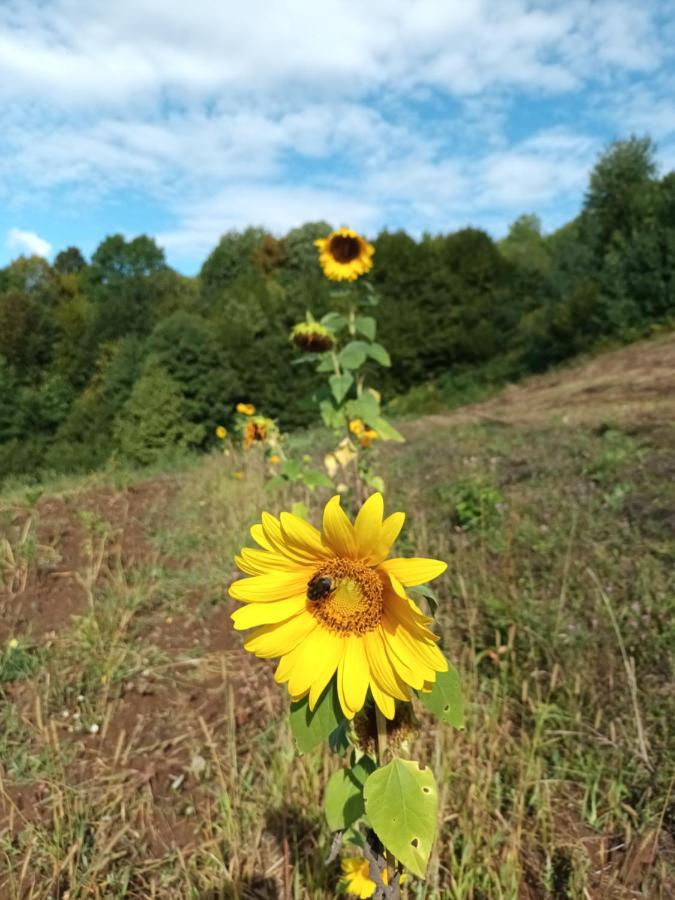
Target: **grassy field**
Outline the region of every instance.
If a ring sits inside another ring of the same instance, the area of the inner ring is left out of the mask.
[[[673,372],[628,347],[624,356],[527,384],[478,407],[411,421],[405,427],[409,442],[383,454],[388,506],[408,512],[399,551],[448,559],[448,571],[439,582],[440,628],[446,653],[460,668],[469,709],[464,732],[436,726],[418,709],[421,729],[410,753],[432,761],[441,794],[440,831],[426,882],[410,884],[407,897],[464,900],[670,898],[675,896],[675,699],[672,656],[675,643],[675,423],[672,394]],[[0,504],[0,692],[0,896],[11,898],[333,898],[339,867],[324,865],[331,839],[322,820],[321,786],[338,762],[327,754],[296,755],[286,720],[287,699],[271,679],[274,666],[246,655],[229,626],[227,588],[234,575],[232,556],[263,507],[277,512],[291,497],[265,494],[261,463],[233,455],[212,457],[182,471],[138,480],[121,473],[107,483],[100,478],[52,492],[15,491]],[[654,374],[637,380],[630,375],[630,360]],[[662,343],[660,360],[675,348],[673,341]],[[313,514],[326,496],[312,499]]]

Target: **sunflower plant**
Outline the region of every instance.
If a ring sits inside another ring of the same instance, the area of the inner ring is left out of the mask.
[[[291,340],[303,353],[297,363],[314,362],[317,372],[326,376],[326,387],[319,399],[319,409],[324,424],[335,431],[338,441],[336,449],[325,458],[326,469],[330,477],[347,481],[353,472],[355,498],[362,501],[365,489],[384,490],[384,484],[374,465],[376,441],[402,441],[403,437],[382,415],[380,393],[366,382],[373,365],[389,367],[392,361],[386,348],[376,340],[377,324],[373,311],[380,301],[370,282],[358,279],[370,271],[375,250],[360,234],[348,228],[342,228],[315,242],[319,253],[319,261],[326,277],[331,281],[346,283],[332,294],[335,307],[317,322],[309,311],[305,322],[298,323],[291,332]]]
[[[325,813],[328,826],[335,833],[331,862],[343,841],[358,846],[363,856],[344,865],[343,887],[361,897],[371,896],[397,898],[404,870],[423,878],[436,830],[437,790],[431,769],[407,757],[407,748],[416,728],[412,705],[419,703],[453,726],[463,727],[463,705],[457,672],[440,651],[432,620],[420,607],[427,583],[443,573],[447,564],[435,559],[390,557],[406,515],[398,511],[385,518],[382,494],[376,491],[364,502],[352,524],[342,508],[339,494],[325,504],[321,531],[293,513],[282,512],[279,518],[265,512],[250,533],[258,548],[244,547],[234,561],[245,576],[230,585],[230,595],[242,604],[232,615],[234,629],[248,631],[244,648],[261,658],[279,659],[274,680],[286,685],[291,700],[290,723],[298,750],[306,754],[325,742],[341,761],[325,788]]]

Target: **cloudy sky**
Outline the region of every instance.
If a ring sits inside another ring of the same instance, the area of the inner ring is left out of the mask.
[[[178,269],[195,272],[222,232],[255,224],[279,233],[310,219],[352,225],[372,235],[384,227],[439,232],[473,223],[500,237],[518,214],[537,211],[548,231],[577,212],[591,164],[610,139],[648,133],[656,140],[661,169],[675,168],[675,6],[674,0],[539,0],[322,0],[189,0],[0,0],[0,266],[22,253],[52,254],[73,243],[89,255],[107,233],[154,234]]]

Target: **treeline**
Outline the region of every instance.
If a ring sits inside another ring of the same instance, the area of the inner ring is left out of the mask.
[[[224,235],[195,278],[184,277],[167,266],[163,252],[149,236],[126,240],[120,234],[104,239],[88,263],[74,246],[56,255],[53,265],[38,257],[20,258],[0,272],[0,477],[96,469],[113,456],[138,463],[149,463],[165,452],[210,447],[216,424],[228,424],[236,401],[251,401],[287,428],[299,427],[315,419],[315,374],[307,367],[293,365],[296,355],[287,334],[308,308],[318,317],[328,309],[331,286],[321,274],[312,240],[330,232],[329,224],[316,221],[277,238],[256,227]],[[383,299],[378,312],[380,335],[394,361],[383,380],[386,401],[428,380],[476,377],[514,378],[544,369],[607,339],[633,340],[675,315],[675,173],[658,178],[651,140],[634,138],[612,144],[594,165],[580,216],[556,232],[545,236],[535,215],[519,217],[501,243],[475,228],[415,240],[402,231],[379,234],[371,280]]]

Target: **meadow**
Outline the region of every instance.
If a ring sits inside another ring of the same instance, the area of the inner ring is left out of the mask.
[[[467,705],[466,728],[456,732],[415,708],[419,729],[408,751],[431,761],[440,790],[439,833],[425,881],[404,887],[408,897],[496,900],[670,898],[675,891],[674,700],[672,651],[675,644],[675,405],[672,392],[675,344],[671,335],[532,381],[478,405],[397,422],[409,441],[380,450],[388,507],[408,513],[398,552],[446,559],[450,567],[438,583],[439,622],[445,654],[460,668]],[[229,620],[233,557],[262,510],[281,511],[297,497],[264,490],[265,464],[254,449],[207,456],[162,472],[116,470],[36,488],[13,485],[0,502],[0,718],[0,896],[11,898],[328,898],[334,896],[339,864],[326,865],[331,839],[323,819],[321,789],[338,761],[324,750],[299,756],[290,737],[285,693],[272,680],[274,665],[245,654]],[[299,452],[317,452],[330,438],[319,431],[295,436]],[[330,492],[322,489],[307,495],[312,519]]]

